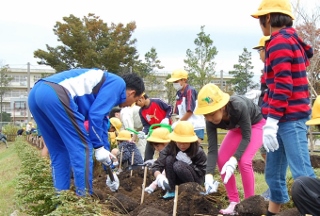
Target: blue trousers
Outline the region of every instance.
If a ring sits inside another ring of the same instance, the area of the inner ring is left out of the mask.
[[[28,100],[29,108],[41,132],[50,154],[53,180],[54,186],[58,191],[70,189],[71,173],[72,171],[74,175],[74,182],[76,189],[76,193],[79,195],[85,195],[86,192],[92,193],[93,159],[93,148],[84,126],[84,116],[77,111],[78,106],[70,96],[66,89],[59,85],[43,81],[36,83],[29,95]]]
[[[315,177],[313,169],[311,165],[309,152],[308,148],[307,131],[307,127],[305,123],[308,119],[301,119],[295,121],[281,122],[278,124],[279,126],[277,137],[279,145],[279,149],[273,152],[267,153],[267,159],[265,171],[265,175],[266,181],[270,189],[270,200],[276,203],[282,204],[289,201],[289,197],[287,188],[286,181],[287,168],[289,167],[293,178],[296,179],[301,176]]]

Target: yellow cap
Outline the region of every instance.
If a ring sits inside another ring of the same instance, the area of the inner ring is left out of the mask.
[[[116,139],[117,140],[121,140],[126,141],[131,140],[131,133],[129,131],[125,130],[121,130],[118,135]]]
[[[174,82],[181,79],[187,79],[188,77],[188,72],[182,69],[176,69],[178,70],[174,70],[171,75],[171,78],[167,79],[167,82]]]
[[[111,143],[115,143],[116,139],[116,133],[114,132],[108,132],[108,137],[109,135],[110,141]]]
[[[311,120],[307,121],[306,124],[307,125],[320,125],[320,96],[317,96],[316,100],[314,102],[312,109],[312,113],[311,117],[312,116]]]
[[[171,142],[170,141],[170,140],[169,136],[170,132],[167,128],[161,127],[154,129],[151,134],[147,139],[148,142],[165,143]]]
[[[174,141],[177,142],[182,142],[186,143],[191,142],[196,142],[198,139],[194,131],[194,128],[192,124],[188,121],[180,121],[175,127],[173,131],[169,134],[169,138]]]
[[[258,45],[252,48],[253,49],[258,49],[262,47],[265,47],[265,42],[270,39],[270,36],[263,36],[260,40]]]
[[[285,14],[289,16],[294,20],[294,17],[292,13],[291,5],[289,0],[263,0],[258,8],[258,9],[255,13],[251,14],[252,17],[257,18],[260,16],[261,16],[272,13],[281,13]]]
[[[227,104],[230,98],[229,94],[225,93],[217,86],[215,84],[209,83],[202,87],[198,94],[197,101],[197,106],[194,112],[194,114],[206,114],[217,111],[218,110]]]
[[[110,123],[111,123],[114,128],[115,126],[116,131],[119,132],[122,126],[122,124],[120,120],[121,119],[115,118],[117,117],[114,117],[110,118]]]

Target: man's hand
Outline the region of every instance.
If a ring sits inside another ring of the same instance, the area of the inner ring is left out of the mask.
[[[204,183],[206,191],[206,194],[218,192],[217,191],[218,188],[219,182],[214,180],[212,174],[206,174],[205,177],[205,183]]]
[[[266,123],[263,127],[263,145],[267,152],[271,151],[273,152],[279,148],[278,139],[277,141],[278,124],[278,120],[268,117]]]
[[[165,118],[159,123],[164,124],[169,124],[169,119],[167,118]]]
[[[179,151],[176,157],[177,160],[187,163],[188,165],[192,164],[192,161],[189,156],[185,153],[181,151]]]
[[[162,174],[158,174],[156,178],[157,183],[158,187],[160,187],[164,190],[166,190],[165,185],[165,183],[168,184],[168,179]]]
[[[225,174],[224,180],[224,184],[226,184],[234,172],[237,166],[237,161],[235,157],[233,155],[224,165],[221,171],[221,174]]]
[[[116,192],[119,188],[120,184],[120,182],[116,174],[117,173],[113,173],[113,174],[115,181],[112,182],[108,174],[106,182],[106,184],[112,192]]]
[[[96,160],[100,162],[105,163],[108,165],[110,165],[112,161],[111,162],[111,157],[114,157],[111,153],[102,146],[103,147],[101,147],[97,149],[95,149],[95,154]]]

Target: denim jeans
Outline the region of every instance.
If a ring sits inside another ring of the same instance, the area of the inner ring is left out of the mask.
[[[308,148],[307,131],[307,127],[304,123],[309,119],[301,119],[296,121],[280,122],[278,124],[279,128],[278,130],[277,137],[279,145],[279,149],[273,152],[267,153],[267,159],[265,171],[265,175],[266,181],[270,189],[270,200],[276,203],[282,204],[288,202],[289,200],[288,192],[286,182],[286,173],[288,165],[294,179],[298,178],[300,176],[306,176],[315,177],[314,171],[311,165],[309,152]]]

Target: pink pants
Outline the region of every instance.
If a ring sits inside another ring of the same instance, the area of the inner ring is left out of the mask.
[[[262,128],[265,124],[265,119],[263,119],[255,125],[252,125],[251,137],[250,141],[241,158],[238,162],[238,167],[241,175],[244,192],[244,197],[245,199],[251,196],[255,195],[255,181],[254,174],[252,166],[252,160],[256,153],[262,145],[262,140],[263,132]],[[238,128],[228,131],[219,149],[218,156],[218,161],[217,163],[220,173],[223,166],[235,153],[240,143],[242,136],[241,129]],[[238,190],[236,184],[236,180],[233,174],[225,185],[228,197],[230,202],[240,202]],[[221,176],[223,182],[225,174]]]

